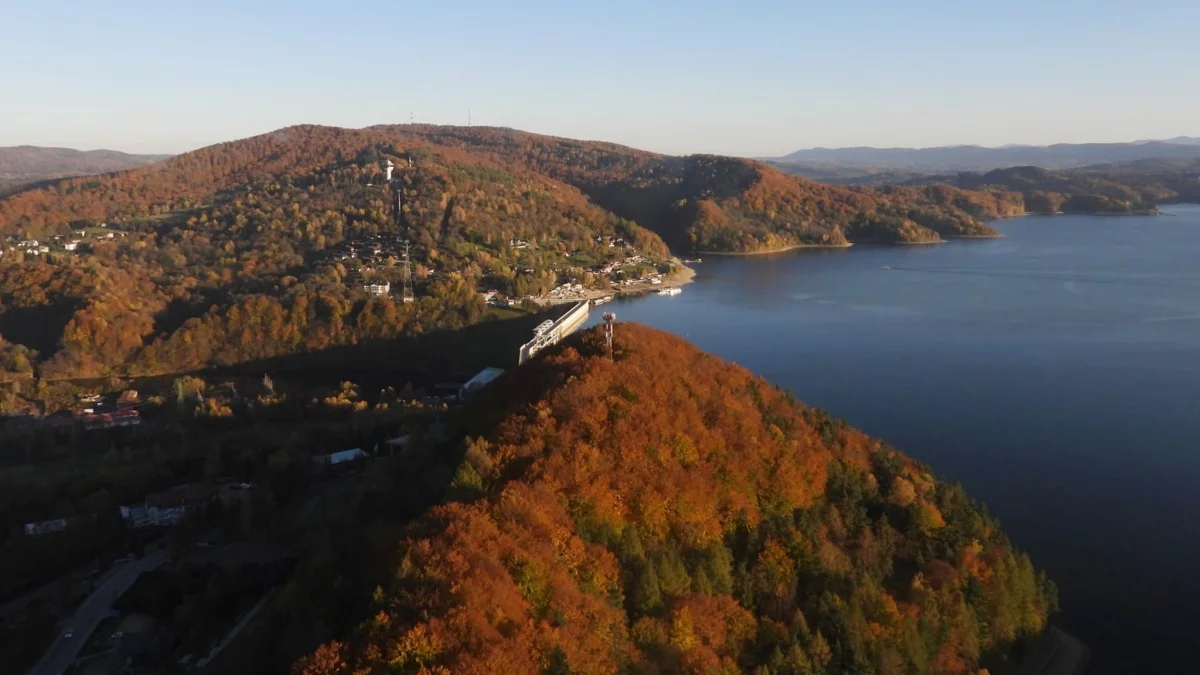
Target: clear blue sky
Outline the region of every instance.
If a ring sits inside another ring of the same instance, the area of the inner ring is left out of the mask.
[[[669,153],[710,152],[756,156],[780,154],[810,146],[986,144],[1112,141],[1200,134],[1200,0],[1012,0],[980,3],[967,0],[685,1],[681,0],[507,1],[403,0],[282,1],[170,0],[0,0],[0,145],[28,144],[173,153],[302,122],[357,127],[406,120],[465,125],[469,109],[475,124],[499,125],[564,136],[608,140]]]

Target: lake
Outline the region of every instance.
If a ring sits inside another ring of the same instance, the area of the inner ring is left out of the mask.
[[[1016,218],[995,224],[1005,238],[957,240],[941,245],[796,251],[769,257],[706,258],[680,296],[618,300],[604,307],[623,321],[637,321],[678,334],[701,348],[738,363],[932,466],[940,476],[961,482],[999,518],[1007,534],[1059,583],[1063,612],[1055,622],[1082,639],[1094,650],[1090,672],[1195,672],[1200,581],[1200,206],[1179,205],[1158,217],[1057,216]]]

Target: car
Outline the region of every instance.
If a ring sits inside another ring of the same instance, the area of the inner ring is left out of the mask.
[[[68,628],[63,635],[64,639],[71,639],[74,635],[74,629],[72,628]]]
[[[112,640],[119,640],[123,638],[124,634],[121,630],[112,634],[109,639]]]

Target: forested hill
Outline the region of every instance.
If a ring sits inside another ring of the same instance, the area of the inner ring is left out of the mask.
[[[67,176],[93,174],[125,170],[143,166],[165,159],[170,155],[136,155],[108,150],[83,151],[65,148],[26,146],[0,147],[0,195],[33,182]]]
[[[510,172],[533,173],[570,184],[584,191],[598,206],[659,233],[671,246],[688,250],[750,252],[800,245],[842,245],[848,241],[923,242],[950,236],[995,234],[984,221],[1024,210],[1018,195],[996,191],[960,191],[936,200],[920,189],[875,190],[825,185],[787,175],[756,161],[707,155],[668,157],[606,143],[575,141],[503,129],[398,125],[356,130],[309,126],[291,127],[257,137],[208,147],[141,170],[69,180],[0,201],[0,231],[35,236],[51,231],[61,233],[71,223],[125,220],[184,211],[211,202],[225,192],[258,182],[286,180],[362,160],[365,155],[431,153],[458,162],[486,163]]]
[[[1023,211],[1020,195],[996,191],[945,190],[935,198],[922,189],[896,189],[884,192],[861,188],[825,185],[785,174],[757,161],[708,155],[668,157],[608,143],[571,140],[497,128],[411,125],[376,128],[393,133],[417,135],[434,143],[488,155],[500,161],[517,163],[578,186],[601,206],[658,232],[673,247],[701,251],[759,251],[797,245],[843,245],[846,241],[923,242],[950,236],[994,235],[986,220]]]
[[[599,331],[579,334],[496,383],[478,413],[500,420],[466,442],[465,457],[453,478],[450,500],[409,525],[395,548],[395,569],[384,575],[359,629],[341,641],[328,643],[296,664],[298,675],[381,672],[444,673],[753,673],[760,675],[835,673],[975,673],[1002,666],[1016,641],[1042,631],[1056,603],[1054,587],[1008,541],[991,518],[958,487],[939,481],[926,468],[735,366],[703,353],[679,339],[638,325],[617,324],[615,362],[608,361]]]
[[[1071,169],[1106,162],[1124,162],[1155,158],[1200,159],[1200,142],[1195,138],[1179,137],[1175,139],[1121,143],[1107,143],[1057,144],[1045,146],[1024,145],[1001,147],[988,147],[969,145],[920,148],[874,148],[870,147],[814,148],[797,151],[775,160],[781,163],[829,169],[864,169],[872,171],[916,171],[924,173],[946,173],[960,171],[985,172],[996,168],[1027,165],[1034,165],[1051,169]]]
[[[645,269],[664,263],[668,251],[658,236],[597,206],[576,189],[538,173],[408,137],[324,127],[293,127],[266,135],[207,148],[128,172],[68,179],[0,200],[0,233],[11,237],[0,260],[0,380],[39,376],[55,379],[190,371],[462,326],[478,320],[486,308],[479,293],[490,289],[514,298],[543,294],[563,280],[608,284],[588,271],[638,254]],[[365,284],[401,282],[400,239],[410,239],[417,302],[402,303],[364,292]],[[396,186],[403,204],[399,219],[379,162],[387,158],[397,163]]]
[[[1134,185],[1122,180],[1081,172],[1051,171],[1037,167],[1028,166],[994,170],[986,173],[961,173],[952,179],[953,184],[966,189],[1001,189],[1022,193],[1027,211],[1031,213],[1054,213],[1063,212],[1121,214],[1156,212],[1155,203],[1170,200],[1178,195],[1166,186],[1152,184]]]

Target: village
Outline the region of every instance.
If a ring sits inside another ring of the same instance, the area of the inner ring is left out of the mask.
[[[510,239],[500,257],[508,261],[511,277],[498,285],[492,277],[485,275],[479,281],[479,294],[488,305],[496,307],[515,307],[527,303],[543,306],[599,299],[625,293],[643,293],[680,285],[690,279],[690,270],[676,259],[657,261],[639,252],[622,238],[597,237],[595,241],[606,253],[602,262],[583,262],[579,251],[567,251],[555,244],[544,245],[521,239]],[[314,258],[314,265],[341,265],[351,272],[346,278],[346,284],[370,295],[388,297],[401,294],[405,279],[416,284],[449,274],[453,271],[412,259],[412,250],[399,235],[369,235],[344,241],[323,251]],[[516,283],[520,278],[534,279],[530,284]],[[531,286],[535,292],[521,292]]]
[[[89,244],[88,240],[101,241],[125,238],[128,233],[108,228],[108,223],[102,223],[95,228],[84,228],[67,235],[57,234],[46,240],[24,239],[14,236],[8,236],[0,247],[0,259],[19,257],[27,258],[42,256],[56,252],[72,254],[82,252],[81,246],[86,248]]]

